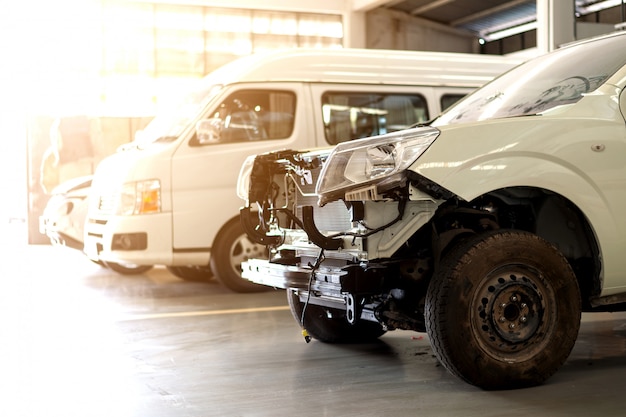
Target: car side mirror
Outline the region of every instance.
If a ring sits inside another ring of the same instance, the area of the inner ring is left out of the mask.
[[[199,145],[203,145],[216,144],[220,142],[221,138],[221,134],[223,127],[224,123],[221,118],[210,118],[201,120],[196,123],[196,143]]]

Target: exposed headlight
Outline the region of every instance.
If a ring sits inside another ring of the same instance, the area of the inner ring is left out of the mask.
[[[379,186],[383,183],[388,186],[402,180],[406,169],[432,144],[439,134],[439,130],[431,127],[420,127],[392,133],[385,135],[341,143],[335,147],[325,164],[317,184],[316,192],[319,196],[321,205],[340,198],[344,198],[346,193],[370,186]]]
[[[246,203],[248,202],[251,173],[253,168],[256,156],[253,155],[246,158],[240,170],[237,183],[237,194],[241,199],[246,201]]]
[[[119,203],[117,213],[120,215],[133,215],[159,213],[161,210],[161,190],[160,181],[155,179],[144,181],[128,183],[124,184],[119,199]]]

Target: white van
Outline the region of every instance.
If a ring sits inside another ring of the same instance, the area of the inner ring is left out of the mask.
[[[240,201],[235,191],[239,169],[247,156],[279,149],[297,149],[325,147],[353,139],[382,134],[424,122],[438,115],[444,108],[519,62],[506,57],[470,54],[348,49],[294,49],[248,56],[227,64],[200,80],[199,85],[175,111],[156,117],[132,143],[100,163],[93,178],[91,200],[85,227],[84,250],[88,257],[122,273],[139,273],[155,265],[164,265],[176,276],[189,280],[209,279],[212,272],[227,288],[242,292],[263,288],[240,277],[240,262],[260,255],[266,248],[248,241],[239,220]]]

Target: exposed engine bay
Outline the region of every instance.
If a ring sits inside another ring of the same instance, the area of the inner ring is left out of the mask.
[[[503,216],[508,226],[527,227],[532,221],[532,207],[525,203],[529,196],[501,195],[510,203],[505,205],[496,199],[481,201],[478,207],[462,202],[446,190],[416,175],[407,178],[401,187],[384,191],[377,201],[335,201],[318,208],[314,187],[329,151],[301,152],[287,150],[257,156],[250,172],[249,205],[242,210],[241,218],[250,239],[269,246],[270,260],[253,259],[244,264],[243,276],[257,283],[292,290],[301,304],[321,306],[325,314],[352,324],[362,320],[377,323],[385,330],[402,329],[424,332],[424,299],[431,274],[442,253],[452,242],[465,236],[499,228]],[[412,234],[388,256],[372,260],[368,246],[374,245],[383,247],[405,231],[395,226],[403,218],[403,227],[413,223]],[[258,211],[252,211],[251,204],[256,204]],[[368,224],[365,219],[377,219]],[[414,234],[415,223],[420,225]],[[517,197],[519,204],[513,204]]]
[[[459,334],[469,328],[476,334],[472,352],[488,351],[498,365],[509,363],[529,351],[534,355],[544,351],[544,329],[550,329],[556,317],[568,317],[572,327],[576,327],[577,311],[620,310],[624,303],[601,303],[599,283],[584,278],[598,273],[598,254],[583,216],[570,202],[546,190],[529,187],[514,187],[495,190],[469,202],[408,168],[391,181],[382,181],[360,190],[348,189],[345,193],[322,197],[315,185],[329,163],[330,150],[300,152],[285,150],[257,156],[242,167],[239,194],[248,198],[239,216],[250,240],[268,247],[268,259],[250,259],[242,263],[242,277],[252,282],[286,290],[291,313],[300,326],[305,341],[317,340],[325,343],[368,342],[396,329],[428,333],[434,352],[450,372],[486,388],[500,387],[507,380],[508,364],[498,378],[482,380],[482,365],[465,373],[457,372],[455,363],[465,363],[463,350],[454,350],[466,340]],[[583,293],[582,304],[556,304],[557,294],[542,278],[550,270],[555,272],[554,281],[568,275],[567,299],[580,299],[579,290]],[[525,379],[523,366],[520,375],[509,382],[512,387],[534,384],[546,376]],[[465,280],[470,280],[471,298],[465,294]],[[551,305],[559,305],[560,313],[553,313]],[[562,358],[570,348],[560,348]]]

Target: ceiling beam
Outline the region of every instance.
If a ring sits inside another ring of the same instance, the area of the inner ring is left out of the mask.
[[[455,0],[438,0],[430,2],[430,3],[412,10],[411,10],[410,14],[414,15],[418,15],[430,10],[441,7],[445,5],[454,1]]]

